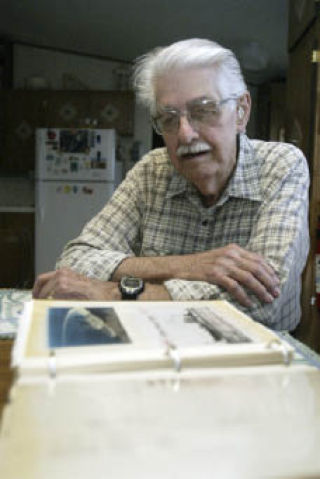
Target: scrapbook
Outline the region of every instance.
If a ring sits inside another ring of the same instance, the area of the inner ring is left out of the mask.
[[[45,301],[35,300],[27,303],[20,321],[12,358],[17,374],[3,417],[0,433],[0,477],[34,479],[105,477],[108,470],[108,478],[138,478],[211,477],[244,479],[261,477],[261,470],[273,477],[319,477],[320,459],[318,448],[320,433],[320,383],[318,369],[295,364],[295,359],[289,367],[293,354],[291,346],[279,336],[224,301],[154,302],[129,301],[113,302]]]
[[[27,303],[19,327],[13,353],[13,365],[20,374],[48,374],[52,376],[68,373],[101,373],[143,371],[172,368],[177,371],[188,368],[230,367],[271,364],[290,363],[294,352],[292,347],[271,330],[256,322],[227,302],[223,301],[151,302],[91,302],[34,300]]]

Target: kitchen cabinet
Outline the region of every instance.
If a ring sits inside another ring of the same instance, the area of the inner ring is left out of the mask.
[[[256,133],[255,137],[267,141],[284,141],[285,129],[285,110],[286,84],[284,80],[277,80],[259,86],[257,97],[257,106]]]
[[[3,89],[11,88],[12,84],[12,42],[5,38],[0,38],[0,88]]]
[[[36,91],[28,90],[0,90],[0,179],[11,179],[12,184],[17,179],[17,197],[19,192],[18,182],[23,179],[32,183],[35,166],[35,127],[85,128],[92,127],[116,129],[117,134],[121,136],[133,136],[134,102],[133,91],[51,91],[40,90]],[[9,191],[0,193],[0,248],[2,260],[0,271],[0,287],[31,288],[34,280],[34,221],[33,204],[19,203],[18,198],[11,205],[8,198]]]
[[[3,288],[31,288],[34,281],[34,214],[31,208],[0,208],[0,249],[1,253],[0,286]]]
[[[302,306],[302,319],[297,331],[297,337],[302,341],[320,352],[320,313],[317,309],[315,302],[315,257],[317,240],[316,236],[317,222],[320,215],[320,69],[320,28],[319,3],[315,1],[303,2],[291,1],[290,6],[289,47],[289,65],[287,79],[286,114],[286,141],[290,142],[301,148],[308,160],[311,180],[310,193],[310,211],[309,215],[311,244],[309,256],[303,277]]]
[[[1,133],[0,174],[4,172],[8,174],[22,175],[34,170],[34,132],[36,127],[45,127],[78,128],[85,127],[114,128],[120,136],[133,136],[134,98],[133,91],[54,91],[2,90],[0,94],[0,123]]]
[[[317,17],[319,6],[319,0],[289,0],[289,21],[288,42],[288,46],[291,51],[300,40],[301,38],[316,19]]]

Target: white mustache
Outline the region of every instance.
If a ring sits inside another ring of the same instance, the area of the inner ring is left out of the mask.
[[[177,150],[176,155],[181,156],[191,154],[195,154],[208,151],[212,149],[211,148],[206,142],[198,142],[193,144],[187,145],[180,145]]]

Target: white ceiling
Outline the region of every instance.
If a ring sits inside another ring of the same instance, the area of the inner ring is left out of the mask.
[[[234,50],[243,61],[243,66],[250,61],[250,67],[259,70],[247,72],[247,81],[254,83],[285,75],[287,64],[287,48],[288,0],[54,0],[0,0],[0,35],[4,35],[16,41],[127,61],[131,61],[155,46],[166,45],[176,40],[191,37],[199,37],[213,39]],[[250,55],[244,52],[249,47],[258,48],[258,58],[254,52],[253,65]]]

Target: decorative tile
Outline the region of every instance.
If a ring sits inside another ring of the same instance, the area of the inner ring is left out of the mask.
[[[31,137],[32,133],[33,135],[33,130],[31,126],[25,121],[22,121],[15,131],[16,135],[22,140],[26,140]]]
[[[115,106],[111,104],[107,104],[101,112],[101,117],[105,119],[106,121],[111,123],[112,122],[119,116],[119,111]]]
[[[70,103],[68,103],[63,105],[59,112],[59,114],[65,121],[69,121],[75,118],[75,117],[77,113],[77,109]]]

